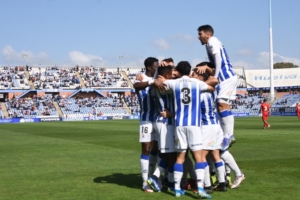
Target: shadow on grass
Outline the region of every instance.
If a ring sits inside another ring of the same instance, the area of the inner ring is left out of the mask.
[[[141,189],[141,181],[142,179],[140,174],[129,174],[116,173],[102,177],[98,177],[94,178],[94,182],[96,183],[105,184],[115,184],[128,187],[130,188]]]
[[[126,186],[126,187],[135,189],[142,190],[142,181],[141,174],[129,174],[115,173],[113,174],[101,177],[97,177],[92,180],[96,183],[103,184],[116,184],[122,186]],[[168,191],[167,188],[164,187],[161,192],[174,196],[174,194],[172,191]],[[195,198],[196,196],[189,193],[186,193],[186,196],[191,196],[189,197]]]

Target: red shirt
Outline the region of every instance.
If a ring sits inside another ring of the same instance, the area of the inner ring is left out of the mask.
[[[261,104],[261,109],[262,113],[268,113],[270,109],[270,105],[269,104],[265,102],[266,103]]]
[[[299,104],[297,105],[296,106],[296,111],[300,112],[300,104]]]

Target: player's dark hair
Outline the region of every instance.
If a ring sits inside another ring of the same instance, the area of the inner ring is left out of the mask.
[[[145,59],[144,64],[146,71],[146,72],[150,70],[147,68],[153,66],[154,63],[159,61],[157,60],[159,59],[157,59],[153,57],[149,57]]]
[[[196,71],[199,69],[195,68],[193,70],[194,74],[195,73],[199,76],[203,77],[203,80],[204,82],[207,81],[210,76],[210,74],[206,71],[205,73],[201,74]]]
[[[204,66],[208,65],[207,66],[213,69],[215,69],[215,65],[213,63],[205,61],[206,62],[202,62],[196,65],[196,67]]]
[[[185,75],[189,76],[191,70],[191,66],[189,62],[187,61],[182,61],[178,63],[175,69],[183,76]]]
[[[207,24],[208,25],[204,25],[200,26],[197,30],[198,30],[198,32],[202,31],[211,33],[212,37],[214,34],[214,29],[211,27],[213,26],[211,26]]]
[[[173,69],[173,67],[169,65],[168,66],[160,67],[157,68],[158,75],[165,76],[167,74],[171,73]]]
[[[267,102],[267,99],[262,100],[265,102]]]
[[[173,59],[171,58],[167,58],[162,60],[168,63],[173,62],[174,63]]]

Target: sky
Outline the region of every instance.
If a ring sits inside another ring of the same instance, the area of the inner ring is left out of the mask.
[[[56,66],[95,66],[111,68],[140,68],[147,57],[155,57],[160,60],[171,56],[177,64],[180,61],[188,61],[194,66],[199,63],[206,60],[206,51],[197,38],[198,34],[197,29],[200,25],[209,24],[214,28],[215,35],[224,45],[234,68],[257,69],[264,69],[269,68],[269,0],[153,0],[149,1],[135,0],[0,0],[0,66],[29,65]],[[272,23],[274,62],[292,62],[300,67],[300,0],[272,0]]]

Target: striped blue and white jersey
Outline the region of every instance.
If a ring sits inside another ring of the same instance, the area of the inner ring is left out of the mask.
[[[219,82],[222,82],[232,77],[233,76],[235,76],[235,73],[232,68],[232,64],[230,63],[229,58],[225,49],[222,43],[215,37],[211,37],[208,41],[206,45],[206,48],[208,56],[209,61],[215,65],[216,69],[215,74],[215,78],[219,78]]]
[[[172,94],[161,94],[157,89],[156,91],[156,95],[158,108],[160,112],[164,111],[164,109],[168,109],[167,110],[174,113],[174,99]],[[164,118],[160,115],[159,115],[157,120],[160,121],[161,121],[169,125],[173,125],[175,124],[174,119],[173,117],[165,118]]]
[[[208,86],[207,84],[203,82],[193,78],[186,76],[180,78],[175,80],[169,80],[165,81],[167,92],[171,92],[174,98],[175,112],[175,126],[196,126],[201,127],[201,107],[200,109],[201,101],[201,92],[207,90]]]
[[[156,104],[154,89],[153,89],[149,86],[142,90],[136,90],[140,107],[140,121],[156,121],[158,115],[160,114]],[[142,82],[147,82],[152,79],[154,78],[150,77],[149,77],[143,74],[143,78]],[[138,82],[140,81],[135,81]]]
[[[201,105],[202,121],[202,125],[207,125],[218,124],[218,116],[216,112],[216,106],[215,102],[216,96],[215,92],[204,92],[200,95],[202,96],[201,101]]]

